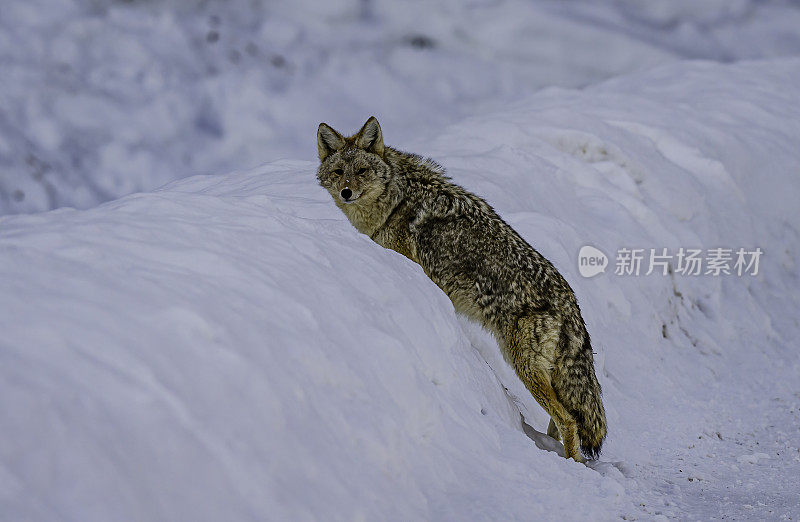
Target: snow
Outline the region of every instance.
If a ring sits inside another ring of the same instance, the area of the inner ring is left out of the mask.
[[[757,464],[760,459],[768,459],[771,457],[767,454],[762,452],[758,452],[750,455],[742,455],[737,458],[737,461],[743,464]]]
[[[617,520],[714,519],[797,520],[800,514],[800,362],[798,356],[800,227],[800,7],[786,1],[464,1],[116,2],[105,0],[6,0],[0,14],[0,520]],[[479,194],[564,274],[577,293],[591,336],[610,430],[601,460],[584,465],[563,459],[560,445],[545,435],[548,418],[502,359],[492,337],[454,312],[449,301],[415,264],[358,234],[316,182],[314,136],[319,121],[353,132],[373,113],[380,119],[387,144],[433,157],[457,182]],[[618,250],[762,249],[758,275],[686,275],[643,264],[640,276],[615,274]],[[581,251],[609,258],[603,272],[582,276],[577,261]]]
[[[689,58],[728,61],[797,55],[800,51],[800,7],[792,3],[736,0],[651,2],[538,1],[520,0],[484,1],[298,0],[291,2],[225,1],[4,0],[0,23],[0,214],[40,212],[65,206],[87,208],[138,191],[152,190],[179,177],[247,169],[280,158],[314,159],[315,150],[308,137],[320,121],[334,121],[345,128],[357,127],[371,114],[394,125],[396,139],[405,142],[438,132],[442,127],[483,111],[485,105],[502,107],[543,87],[580,87],[622,74]]]
[[[450,302],[414,263],[358,234],[316,183],[314,161],[282,160],[231,174],[188,177],[148,193],[137,193],[87,210],[68,209],[0,218],[0,498],[3,520],[189,520],[628,519],[797,518],[800,508],[796,478],[800,473],[798,322],[798,162],[800,158],[800,59],[787,58],[722,65],[709,62],[673,63],[578,90],[550,88],[411,140],[395,139],[392,119],[382,121],[386,143],[433,156],[457,182],[482,195],[568,278],[579,298],[593,341],[610,429],[602,459],[587,466],[564,460],[544,433],[548,419],[501,358],[492,337],[454,313]],[[757,276],[614,275],[612,267],[590,279],[579,276],[576,254],[588,244],[613,257],[618,248],[760,247],[764,252]]]

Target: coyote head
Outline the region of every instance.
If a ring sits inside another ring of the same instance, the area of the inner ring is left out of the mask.
[[[385,191],[390,168],[384,160],[385,149],[380,125],[375,117],[370,117],[358,133],[350,137],[345,137],[325,123],[319,125],[317,137],[318,152],[321,163],[317,175],[320,185],[328,190],[338,206],[353,205],[359,206],[371,204]]]

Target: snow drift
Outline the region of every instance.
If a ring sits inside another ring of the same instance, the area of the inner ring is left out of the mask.
[[[314,159],[307,136],[320,120],[337,120],[341,126],[356,126],[368,112],[393,123],[395,140],[406,141],[475,113],[478,105],[526,96],[542,86],[578,87],[614,76],[690,57],[726,61],[800,54],[800,7],[789,2],[753,0],[634,2],[495,0],[403,0],[295,0],[291,2],[168,0],[3,0],[0,19],[0,214],[41,212],[64,206],[87,208],[138,191],[151,190],[181,177],[249,168],[269,160],[281,158]]]
[[[0,220],[0,514],[6,520],[153,520],[596,519],[746,513],[757,518],[797,513],[796,485],[788,478],[800,474],[798,415],[798,255],[800,131],[800,59],[721,65],[702,63],[671,65],[578,91],[551,88],[508,108],[460,122],[425,141],[402,143],[392,139],[392,121],[382,121],[387,144],[434,156],[457,182],[483,196],[536,248],[552,261],[576,289],[593,341],[610,427],[604,455],[591,469],[539,448],[525,433],[519,416],[541,433],[548,420],[500,358],[492,338],[456,316],[448,300],[413,263],[356,233],[314,180],[315,163],[283,160],[248,172],[188,178],[151,193],[137,194],[85,211],[67,209]],[[619,248],[760,247],[764,252],[758,276],[601,275],[588,280],[578,276],[576,254],[587,243],[612,256]]]

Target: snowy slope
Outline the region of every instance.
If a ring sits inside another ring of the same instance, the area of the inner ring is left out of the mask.
[[[0,17],[0,214],[38,212],[65,206],[85,208],[138,191],[151,190],[180,177],[249,168],[279,158],[314,159],[307,139],[321,119],[356,127],[365,113],[393,122],[396,139],[407,141],[474,113],[484,103],[504,104],[546,86],[576,87],[683,58],[730,60],[800,54],[800,7],[790,2],[753,0],[730,1],[614,2],[403,0],[297,0],[289,3],[254,0],[205,1],[39,0],[3,0]]]
[[[4,520],[285,520],[532,519],[777,518],[800,515],[796,478],[800,472],[798,321],[800,106],[800,59],[729,64],[695,63],[670,65],[582,90],[548,89],[495,112],[473,117],[415,142],[393,140],[392,120],[382,120],[387,143],[434,156],[456,181],[486,197],[513,226],[563,272],[578,294],[591,335],[611,429],[601,461],[585,467],[538,448],[521,427],[520,414],[541,433],[548,419],[501,360],[492,338],[455,315],[448,300],[413,263],[357,234],[315,182],[313,161],[279,161],[247,172],[187,178],[151,193],[135,194],[87,211],[67,210],[0,218],[0,514]],[[617,276],[610,272],[585,280],[577,272],[577,251],[588,243],[612,256],[618,248],[759,247],[764,251],[758,276]]]

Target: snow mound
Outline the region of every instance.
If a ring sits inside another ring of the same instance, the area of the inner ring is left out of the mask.
[[[3,519],[157,520],[604,519],[736,513],[746,503],[753,518],[798,512],[793,478],[799,472],[797,420],[798,255],[800,128],[800,59],[721,65],[703,63],[668,66],[580,91],[549,89],[506,109],[463,121],[422,142],[394,142],[391,121],[382,121],[387,143],[434,156],[456,181],[484,196],[514,227],[561,270],[576,290],[592,337],[611,430],[602,460],[587,468],[540,448],[547,418],[501,359],[492,338],[455,315],[448,300],[413,263],[357,234],[317,184],[312,161],[279,161],[247,172],[187,178],[150,193],[132,195],[87,211],[69,209],[0,219],[0,495]],[[610,271],[589,280],[578,276],[576,252],[588,243],[612,256],[620,248],[759,247],[765,252],[757,276],[616,276]],[[733,483],[737,462],[759,483]]]
[[[476,112],[476,106],[526,96],[542,86],[576,87],[687,57],[726,60],[800,54],[800,8],[790,3],[754,0],[658,3],[658,8],[638,2],[532,2],[528,0],[481,1],[301,0],[280,3],[259,1],[4,0],[0,18],[0,214],[39,212],[65,206],[87,208],[137,191],[150,190],[184,176],[249,168],[277,158],[313,159],[314,149],[307,139],[321,119],[356,126],[363,115],[375,113],[382,121],[393,121],[396,140],[407,140]]]

